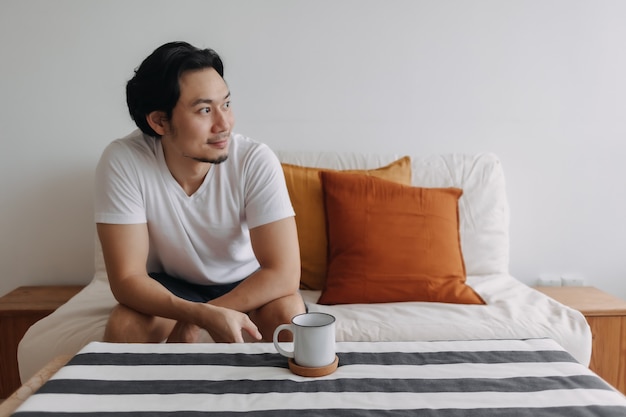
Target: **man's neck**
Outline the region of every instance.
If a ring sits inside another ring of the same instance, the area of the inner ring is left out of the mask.
[[[195,193],[202,184],[208,172],[213,164],[204,162],[200,162],[188,157],[176,155],[169,155],[163,148],[164,152],[165,162],[171,174],[187,195],[190,196]]]

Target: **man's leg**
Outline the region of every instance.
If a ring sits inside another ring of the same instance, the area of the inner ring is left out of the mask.
[[[294,316],[306,312],[303,300],[299,292],[291,295],[274,300],[256,310],[249,313],[249,317],[257,326],[263,337],[263,342],[271,342],[273,337],[273,332],[280,324],[289,323]],[[281,332],[279,339],[281,341],[292,341],[292,335],[288,332]]]
[[[146,315],[123,305],[117,305],[112,311],[106,326],[104,337],[104,341],[108,342],[127,343],[158,343],[164,341],[168,336],[176,324],[175,320]]]

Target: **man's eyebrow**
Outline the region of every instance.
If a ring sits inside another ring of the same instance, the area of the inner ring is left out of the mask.
[[[213,100],[212,99],[204,98],[200,98],[195,100],[190,104],[193,106],[195,106],[199,104],[209,104],[213,103]],[[230,91],[224,96],[223,100],[225,100],[229,99],[231,95]]]

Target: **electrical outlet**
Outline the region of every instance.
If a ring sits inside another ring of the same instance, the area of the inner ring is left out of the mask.
[[[584,286],[585,284],[585,280],[583,276],[579,274],[569,273],[561,275],[561,285],[564,286]]]
[[[562,284],[562,280],[560,276],[556,274],[555,274],[541,273],[537,282],[538,287],[539,286],[543,286],[554,287],[561,286]]]

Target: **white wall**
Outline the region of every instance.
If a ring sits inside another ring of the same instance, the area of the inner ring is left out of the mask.
[[[602,0],[402,0],[290,0],[172,1],[0,0],[0,258],[0,295],[22,284],[87,283],[92,276],[93,237],[91,185],[94,167],[105,144],[133,129],[124,103],[124,84],[145,55],[165,41],[180,39],[219,51],[225,62],[227,79],[233,93],[239,132],[268,143],[273,149],[344,150],[422,154],[445,152],[496,152],[504,163],[511,209],[511,273],[531,285],[540,273],[579,273],[591,284],[626,298],[626,215],[626,2]]]

